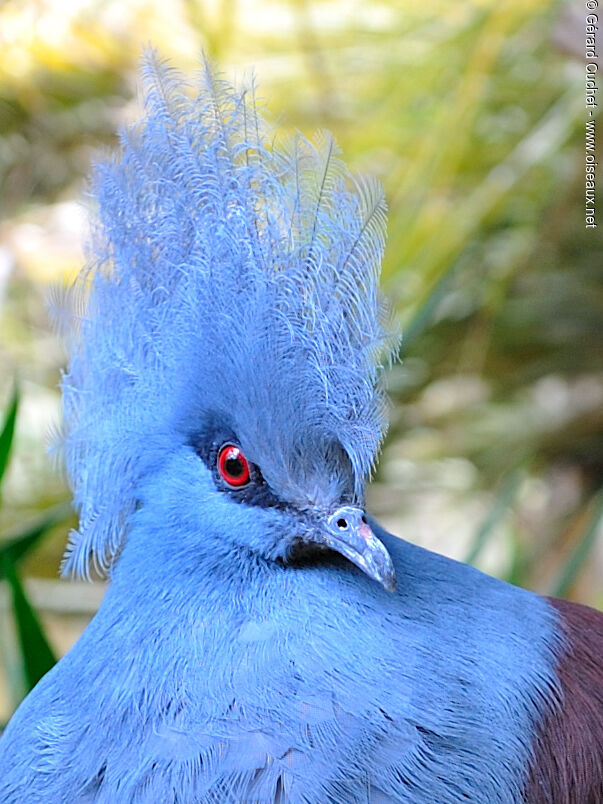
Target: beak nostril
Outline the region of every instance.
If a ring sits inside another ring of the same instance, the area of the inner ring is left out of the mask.
[[[327,517],[320,516],[314,536],[309,536],[308,540],[324,545],[337,552],[361,570],[370,578],[380,583],[387,591],[392,592],[395,588],[395,572],[389,553],[372,528],[369,518],[358,505],[341,505]]]

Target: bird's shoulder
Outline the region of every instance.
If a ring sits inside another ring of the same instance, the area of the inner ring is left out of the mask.
[[[559,613],[559,625],[564,638],[564,649],[560,656],[557,668],[560,696],[543,721],[538,732],[527,795],[530,804],[545,804],[549,802],[580,802],[584,804],[598,804],[603,801],[603,613],[582,605],[564,600],[549,598],[549,604]]]

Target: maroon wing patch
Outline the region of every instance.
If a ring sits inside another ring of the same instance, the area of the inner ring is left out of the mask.
[[[557,670],[562,692],[562,699],[555,708],[548,713],[538,731],[533,760],[524,800],[530,804],[603,804],[603,613],[581,605],[550,597],[549,602],[560,614],[568,648],[561,657]]]

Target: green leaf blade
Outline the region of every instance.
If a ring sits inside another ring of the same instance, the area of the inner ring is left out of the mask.
[[[9,404],[0,436],[0,487],[9,461],[14,435],[16,419],[19,405],[19,392],[17,387],[15,386],[11,400]]]
[[[39,620],[29,601],[15,568],[14,564],[6,554],[2,562],[4,575],[8,582],[11,591],[12,601],[12,610],[23,663],[24,676],[29,690],[33,689],[38,682],[56,663],[57,659],[45,635]]]

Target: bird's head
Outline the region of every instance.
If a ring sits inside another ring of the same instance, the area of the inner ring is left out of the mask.
[[[264,560],[294,565],[305,554],[328,549],[340,553],[390,590],[395,580],[389,555],[372,531],[364,512],[364,484],[374,462],[384,429],[384,406],[379,377],[391,340],[384,327],[377,285],[384,242],[385,204],[378,184],[349,175],[330,136],[319,132],[312,143],[300,135],[278,141],[257,112],[252,88],[238,92],[205,63],[199,87],[187,95],[181,78],[150,54],[144,62],[145,116],[123,134],[120,155],[97,166],[93,188],[98,207],[91,239],[90,263],[77,282],[78,307],[71,328],[71,361],[63,382],[66,461],[81,519],[66,556],[66,571],[87,574],[91,561],[105,573],[117,558],[135,519],[161,522],[172,535],[200,552],[249,551]]]

